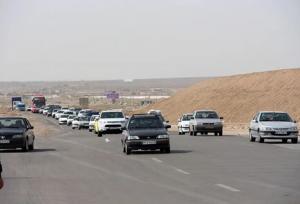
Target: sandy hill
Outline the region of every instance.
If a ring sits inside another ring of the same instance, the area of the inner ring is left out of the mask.
[[[217,111],[225,118],[225,122],[230,123],[248,123],[255,113],[260,110],[275,110],[288,111],[296,120],[300,121],[300,69],[291,69],[287,70],[282,70],[248,74],[216,78],[203,81],[188,88],[182,90],[170,98],[157,103],[138,112],[143,112],[149,109],[160,109],[165,116],[174,124],[181,114],[189,112],[199,109],[213,109]]]

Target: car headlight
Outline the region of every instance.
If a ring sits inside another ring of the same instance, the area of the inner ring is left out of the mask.
[[[160,135],[156,137],[159,139],[168,139],[169,137],[169,135]]]
[[[18,139],[23,138],[23,135],[21,134],[19,135],[14,135],[13,137],[14,139]]]
[[[273,131],[273,128],[269,127],[261,127],[261,130],[264,131]]]
[[[130,140],[138,140],[141,139],[137,136],[128,136],[127,139]]]
[[[298,128],[296,127],[292,127],[291,126],[290,131],[298,131]]]

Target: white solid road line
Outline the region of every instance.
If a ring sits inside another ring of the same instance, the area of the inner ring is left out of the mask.
[[[152,160],[158,163],[163,163],[163,161],[162,161],[157,158],[152,158]]]
[[[232,187],[230,186],[229,186],[222,184],[216,184],[216,186],[226,189],[233,192],[240,192],[240,190]]]
[[[111,141],[107,138],[105,138],[105,142],[108,143]]]
[[[190,173],[178,168],[175,168],[176,171],[186,175],[190,175]]]

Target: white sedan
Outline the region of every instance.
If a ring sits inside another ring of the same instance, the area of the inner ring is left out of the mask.
[[[288,143],[286,142],[290,139],[292,143],[298,143],[298,135],[299,133],[298,128],[296,123],[297,122],[292,120],[288,113],[284,112],[276,112],[265,111],[261,112],[258,112],[254,117],[250,123],[249,132],[249,137],[251,142],[254,142],[257,138],[261,144],[262,143],[263,143],[265,139],[278,139],[282,140],[283,143]]]

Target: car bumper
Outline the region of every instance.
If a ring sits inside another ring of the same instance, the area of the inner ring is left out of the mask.
[[[0,149],[9,149],[22,148],[24,144],[24,139],[22,138],[18,139],[11,139],[10,138],[9,143],[4,143],[6,144],[0,143]]]
[[[183,132],[188,133],[189,131],[189,127],[182,127],[180,128],[181,132]]]
[[[169,140],[165,139],[160,139],[162,140],[155,140],[156,142],[156,144],[144,144],[144,141],[148,141],[146,140],[137,140],[127,141],[127,147],[132,150],[153,150],[165,148],[169,148],[170,147],[170,143]]]
[[[259,135],[261,138],[268,139],[293,139],[298,138],[299,133],[298,131],[292,132],[288,132],[287,134],[281,135],[276,135],[275,132],[265,131],[261,132],[260,131]]]
[[[212,133],[216,132],[219,132],[223,130],[223,126],[196,126],[196,131],[199,132],[214,132]]]

